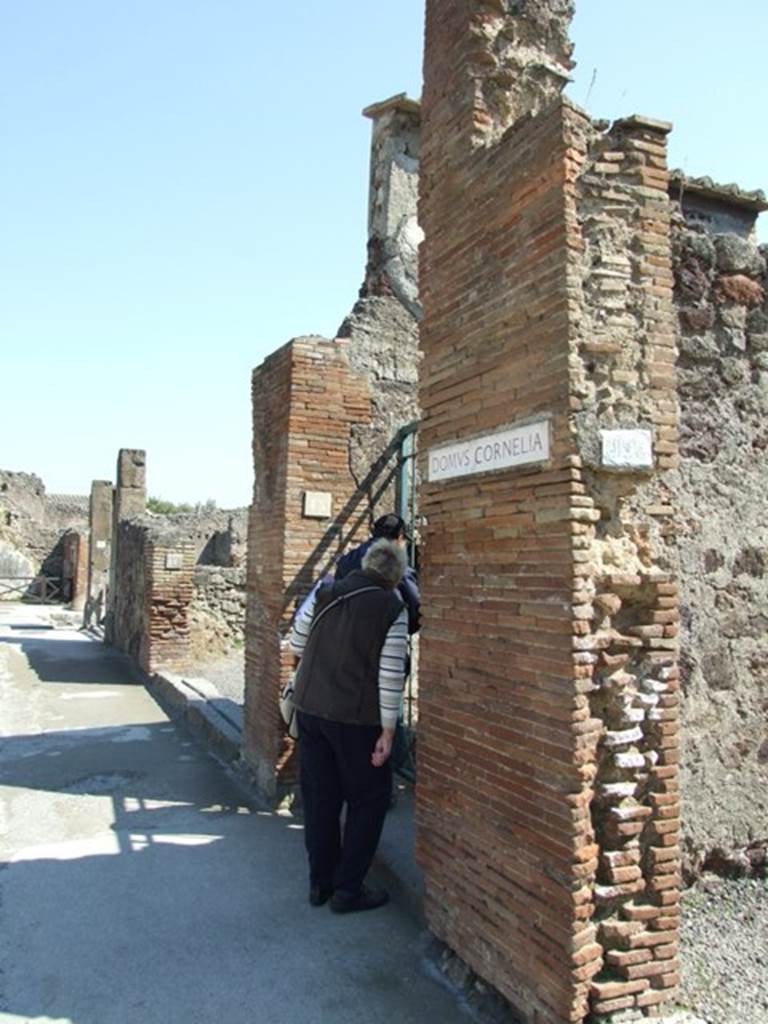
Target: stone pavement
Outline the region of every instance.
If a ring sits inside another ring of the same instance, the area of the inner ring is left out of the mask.
[[[394,904],[374,913],[339,917],[307,905],[302,831],[295,821],[249,805],[224,772],[167,719],[121,657],[73,628],[52,628],[49,612],[18,605],[0,606],[0,1023],[73,1024],[217,1024],[389,1022],[454,1024],[470,1019],[468,1010],[445,988],[425,951],[426,937],[412,917]]]

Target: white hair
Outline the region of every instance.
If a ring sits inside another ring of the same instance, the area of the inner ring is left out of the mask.
[[[405,573],[407,566],[406,554],[403,546],[390,539],[383,538],[375,541],[366,552],[362,560],[362,569],[374,571],[380,575],[391,588],[395,588],[401,581]]]

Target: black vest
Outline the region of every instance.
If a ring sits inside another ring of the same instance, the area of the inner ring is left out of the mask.
[[[388,631],[403,608],[403,603],[396,591],[386,586],[378,574],[357,569],[341,580],[320,588],[316,597],[313,624],[294,680],[294,704],[300,710],[332,721],[362,725],[380,725],[378,678],[380,654]],[[367,587],[376,588],[363,593],[356,593]],[[338,598],[342,598],[335,606],[327,607]],[[319,618],[324,607],[329,609]]]

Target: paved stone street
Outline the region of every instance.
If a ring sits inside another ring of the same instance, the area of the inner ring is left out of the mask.
[[[341,918],[307,905],[302,828],[292,820],[247,806],[221,769],[167,719],[117,655],[73,629],[51,628],[47,610],[0,604],[0,1021],[7,1024],[26,1022],[88,1024],[315,1022],[442,1022],[467,1021],[468,1014],[436,980],[422,953],[424,936],[408,915],[393,905],[377,912]]]

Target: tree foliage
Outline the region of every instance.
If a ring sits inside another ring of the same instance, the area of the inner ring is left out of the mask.
[[[217,507],[215,499],[210,498],[203,502],[198,502],[194,504],[186,503],[174,503],[157,496],[149,496],[147,503],[147,511],[161,515],[186,514],[205,514],[215,511]]]

